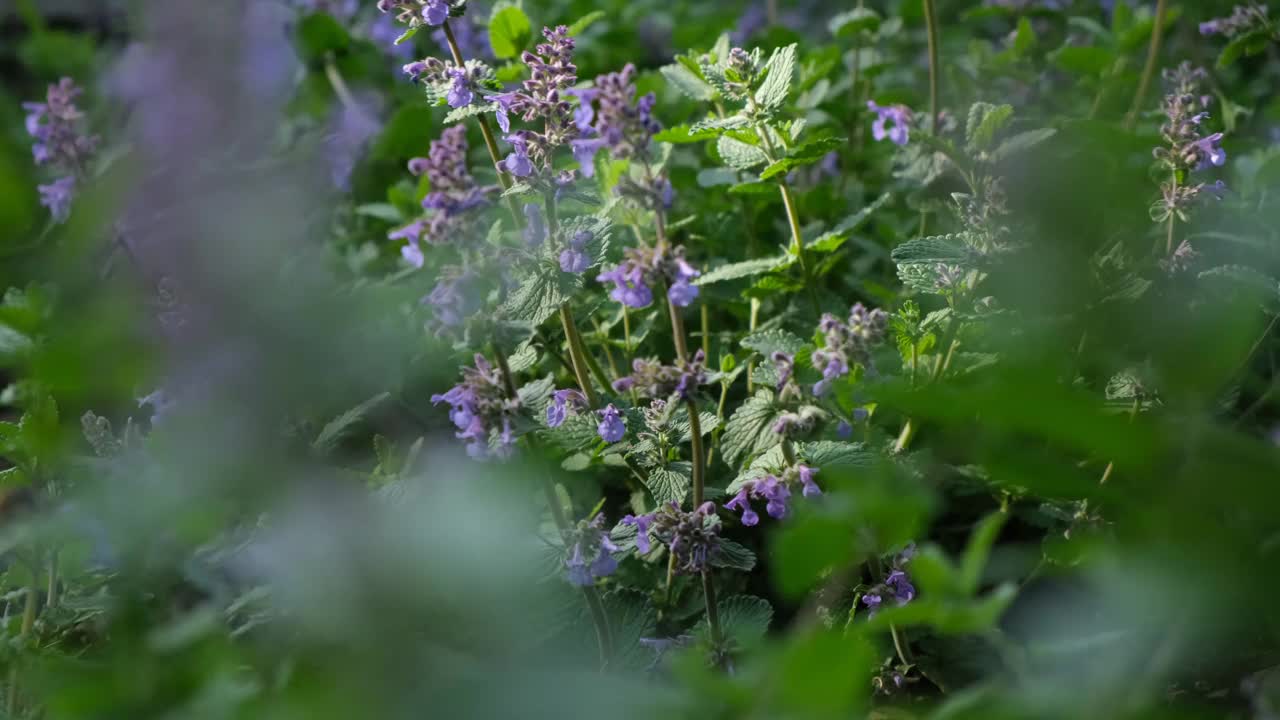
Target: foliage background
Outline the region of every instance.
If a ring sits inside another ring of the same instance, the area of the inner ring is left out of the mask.
[[[663,607],[652,568],[628,559],[610,583],[618,654],[601,673],[581,602],[563,585],[533,476],[555,471],[581,518],[602,497],[613,520],[638,488],[597,461],[585,472],[562,472],[554,452],[479,467],[460,454],[431,395],[447,388],[470,353],[424,331],[419,301],[433,278],[402,273],[385,212],[417,200],[403,167],[439,134],[447,108],[432,107],[369,33],[375,9],[333,22],[284,3],[80,2],[0,4],[0,280],[11,289],[0,311],[8,487],[35,486],[35,512],[15,501],[3,528],[6,705],[13,717],[851,717],[1276,717],[1280,533],[1274,321],[1280,308],[1276,46],[1215,69],[1222,43],[1199,36],[1195,23],[1230,13],[1229,1],[1175,5],[1159,67],[1187,60],[1210,68],[1228,155],[1226,198],[1179,227],[1202,255],[1190,276],[1164,274],[1145,254],[1164,234],[1150,219],[1160,88],[1152,87],[1135,131],[1123,127],[1152,30],[1152,7],[1138,6],[1125,27],[1095,2],[1012,9],[940,3],[943,106],[961,126],[974,101],[1014,106],[1013,131],[1056,127],[1054,138],[999,166],[1018,246],[983,281],[1001,312],[970,329],[956,374],[919,392],[893,377],[857,390],[876,411],[859,435],[871,453],[823,475],[827,499],[769,527],[728,531],[760,560],[752,572],[722,575],[721,595],[764,599],[730,613],[732,669],[709,667],[704,646],[658,657],[638,639],[696,631],[702,595],[690,581]],[[833,176],[800,177],[799,212],[813,238],[890,194],[839,246],[816,289],[823,307],[838,311],[857,300],[900,312],[909,297],[930,312],[943,303],[902,285],[892,250],[921,235],[961,230],[950,211],[955,175],[923,179],[933,159],[871,141],[860,88],[882,103],[929,104],[921,2],[866,2],[902,28],[877,40],[831,33],[827,22],[855,5],[782,0],[776,25],[752,2],[525,1],[535,29],[603,12],[578,38],[581,78],[635,64],[666,128],[703,119],[708,109],[671,89],[659,71],[677,53],[709,50],[723,31],[745,47],[799,45],[800,66],[788,111],[849,141]],[[671,166],[682,239],[702,268],[769,255],[789,237],[777,195],[727,192],[715,153],[696,143],[677,146]],[[38,202],[21,104],[64,75],[91,89],[84,102],[105,157],[67,225],[53,226]],[[862,563],[914,539],[923,549],[912,569],[921,597],[870,622],[850,611]],[[341,116],[329,64],[379,119],[343,192],[329,182]],[[743,285],[705,285],[712,357],[746,362],[750,302]],[[811,338],[814,321],[797,295],[766,295],[766,325]],[[157,424],[135,399],[175,381],[188,389],[189,410]],[[880,692],[896,660],[888,623],[907,628],[916,659],[906,689]],[[154,328],[174,287],[191,318],[182,343],[169,343]],[[919,440],[905,457],[886,452],[906,417],[921,423]],[[145,40],[166,62],[123,63],[135,40]],[[60,601],[48,604],[46,558],[58,550]],[[44,598],[29,633],[22,618],[27,596]],[[724,488],[736,472],[721,462],[708,484]],[[115,249],[118,234],[130,237],[141,264]],[[849,58],[859,51],[863,86],[850,81]]]

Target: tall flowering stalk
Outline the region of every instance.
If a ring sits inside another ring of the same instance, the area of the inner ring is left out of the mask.
[[[1206,131],[1203,126],[1210,116],[1208,110],[1213,98],[1202,92],[1200,87],[1207,77],[1206,71],[1184,62],[1178,67],[1162,74],[1169,90],[1162,103],[1165,119],[1161,127],[1162,146],[1154,149],[1153,155],[1169,174],[1168,179],[1160,185],[1161,197],[1151,208],[1152,221],[1167,223],[1165,254],[1167,260],[1173,258],[1175,251],[1174,237],[1176,219],[1187,220],[1189,210],[1207,192],[1219,195],[1224,187],[1221,181],[1212,184],[1191,181],[1193,173],[1224,165],[1227,153],[1220,146],[1224,133]]]
[[[27,113],[25,120],[26,131],[33,139],[32,151],[35,165],[49,167],[60,176],[49,183],[38,186],[42,205],[48,208],[55,222],[62,223],[68,219],[72,203],[78,186],[88,175],[88,164],[96,150],[98,139],[85,133],[83,113],[74,102],[84,92],[69,78],[64,77],[56,84],[49,85],[44,102],[23,102],[23,108]]]

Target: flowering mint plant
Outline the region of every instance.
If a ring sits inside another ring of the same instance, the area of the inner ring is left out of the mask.
[[[48,167],[60,177],[38,187],[42,204],[48,209],[55,222],[62,223],[68,219],[78,184],[87,178],[91,161],[98,144],[98,138],[85,132],[85,116],[75,103],[83,91],[71,78],[62,78],[58,83],[49,86],[44,101],[22,103],[26,112],[25,127],[32,140],[32,154],[36,165]]]

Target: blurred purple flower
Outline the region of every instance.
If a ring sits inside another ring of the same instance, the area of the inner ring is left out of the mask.
[[[620,411],[612,403],[597,412],[600,417],[598,425],[598,434],[606,443],[614,443],[622,440],[626,433],[626,427]]]

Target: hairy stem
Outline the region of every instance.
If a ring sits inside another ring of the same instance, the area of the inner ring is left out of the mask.
[[[924,10],[928,47],[929,77],[930,110],[931,118],[931,131],[935,136],[940,132],[940,125],[939,74],[940,73],[939,58],[938,21],[935,0],[924,0]]]
[[[1151,38],[1143,71],[1129,111],[1125,119],[1124,126],[1126,130],[1132,130],[1136,123],[1137,116],[1145,102],[1145,98],[1154,75],[1162,43],[1167,11],[1167,0],[1157,0]]]
[[[708,624],[710,629],[711,639],[714,646],[720,646],[723,638],[719,621],[717,597],[711,575],[709,570],[703,570],[702,579]]]

